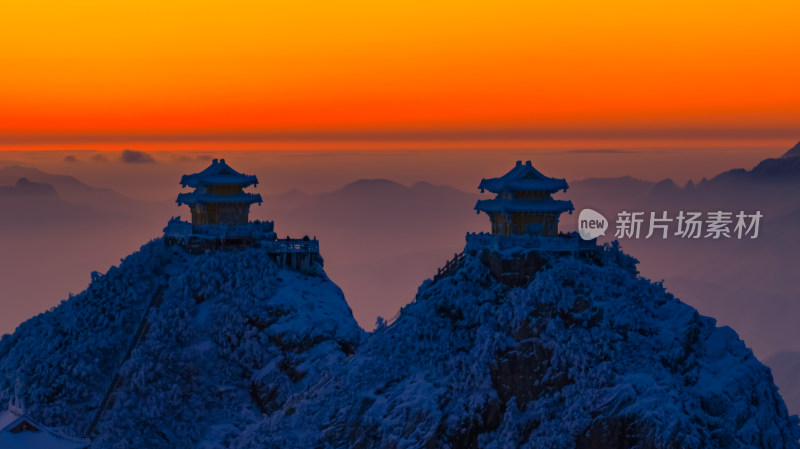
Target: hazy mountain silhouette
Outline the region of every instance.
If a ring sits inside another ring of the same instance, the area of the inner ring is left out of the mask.
[[[628,176],[613,178],[591,178],[570,182],[570,187],[567,193],[573,202],[580,201],[587,207],[601,207],[617,202],[628,204],[643,198],[652,190],[654,183]]]
[[[795,146],[786,152],[782,157],[783,158],[800,157],[800,142],[798,142]]]
[[[795,411],[800,409],[800,369],[800,351],[787,351],[777,353],[765,360],[765,364],[769,366],[772,370],[775,382],[779,387],[779,391],[790,411]]]
[[[64,231],[73,232],[75,226],[84,227],[93,223],[116,224],[121,224],[126,217],[112,210],[66,201],[51,184],[30,181],[26,178],[20,178],[12,185],[4,186],[0,184],[0,208],[13,213],[0,214],[0,240],[16,240],[22,235],[26,235],[31,232],[43,232],[42,229],[57,227]]]
[[[421,182],[408,186],[384,179],[357,180],[330,193],[308,194],[295,190],[278,195],[264,196],[264,207],[252,209],[254,216],[276,221],[276,231],[282,238],[285,234],[318,236],[324,251],[326,271],[344,290],[357,318],[369,328],[377,316],[392,313],[414,296],[419,279],[425,277],[463,248],[465,232],[488,229],[488,220],[475,214],[473,208],[479,195],[467,193],[450,187]]]
[[[54,305],[54,299],[64,297],[85,287],[90,279],[86,274],[96,270],[103,271],[118,260],[119,254],[133,251],[143,242],[158,236],[169,214],[165,205],[137,201],[111,190],[89,186],[70,176],[50,174],[31,167],[12,166],[0,169],[0,209],[6,212],[0,215],[0,246],[4,250],[0,254],[0,289],[3,293],[5,308],[0,317],[0,333],[10,332],[17,323],[30,316]]]
[[[47,173],[36,168],[16,165],[0,168],[0,186],[13,184],[22,178],[32,182],[48,184],[52,186],[62,198],[73,203],[84,204],[103,209],[124,212],[131,216],[143,213],[142,209],[152,209],[154,204],[133,199],[110,189],[90,186],[82,182],[73,176]]]
[[[719,183],[727,185],[734,183],[743,183],[754,184],[761,183],[772,184],[784,182],[788,182],[800,184],[800,158],[789,154],[796,150],[792,149],[782,157],[765,159],[751,170],[739,169],[732,170],[722,173],[711,180],[709,184]]]
[[[59,197],[52,185],[44,183],[33,182],[24,177],[18,179],[16,183],[12,186],[0,186],[0,197],[25,197],[34,196]]]

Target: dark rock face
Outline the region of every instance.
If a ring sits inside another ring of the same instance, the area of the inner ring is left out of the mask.
[[[547,261],[537,253],[529,253],[523,256],[517,257],[504,257],[497,253],[486,251],[480,253],[481,262],[487,267],[494,278],[499,281],[509,286],[522,286],[528,284],[534,277],[537,272],[544,267]]]
[[[505,412],[505,404],[499,400],[493,400],[488,402],[478,414],[448,426],[448,419],[442,419],[436,433],[425,443],[424,447],[433,449],[447,447],[467,449],[477,449],[481,447],[479,439],[481,435],[494,431],[499,427]]]
[[[553,351],[529,341],[525,341],[512,349],[499,353],[496,360],[496,364],[491,371],[492,385],[497,392],[500,399],[504,404],[513,398],[520,410],[524,411],[529,403],[542,397],[545,393],[557,391],[573,382],[564,372],[552,378],[546,378],[546,374],[552,366]]]
[[[595,420],[591,425],[584,433],[578,435],[575,444],[575,449],[621,449],[625,448],[648,449],[658,449],[658,447],[651,439],[646,436],[647,432],[640,428],[634,418],[630,417],[615,417]],[[680,446],[671,446],[676,449]]]

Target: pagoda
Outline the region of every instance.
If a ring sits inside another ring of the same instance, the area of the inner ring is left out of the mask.
[[[254,203],[262,204],[262,197],[258,194],[244,192],[244,188],[257,185],[258,181],[256,175],[246,175],[238,172],[227,165],[224,159],[213,159],[211,166],[198,173],[182,176],[180,183],[183,187],[190,187],[196,189],[192,192],[179,194],[176,202],[180,205],[186,204],[190,207],[193,225],[197,226],[208,225],[217,225],[234,226],[247,224],[250,205]]]
[[[524,163],[517,161],[514,168],[500,178],[482,179],[478,187],[482,192],[487,191],[497,194],[495,198],[478,201],[475,207],[477,213],[484,212],[490,217],[493,236],[536,236],[553,237],[559,235],[558,225],[560,214],[564,212],[572,213],[574,207],[570,201],[552,199],[551,195],[561,190],[566,191],[568,187],[567,180],[547,177],[532,166],[531,161]]]
[[[494,278],[509,286],[525,286],[555,257],[582,257],[599,263],[601,247],[596,246],[596,240],[583,240],[577,232],[559,232],[559,220],[562,213],[575,210],[571,201],[553,199],[552,195],[559,191],[566,191],[569,187],[565,179],[547,177],[533,167],[530,161],[524,163],[517,161],[513,169],[501,177],[482,179],[478,187],[483,192],[488,191],[496,194],[495,198],[479,200],[475,206],[476,213],[485,212],[491,219],[491,233],[467,233],[464,253],[456,256],[439,271],[433,281],[453,274],[464,262],[468,255],[478,257]]]
[[[201,253],[211,250],[236,250],[248,248],[259,248],[267,252],[279,266],[292,268],[305,273],[314,272],[316,266],[321,267],[323,262],[319,254],[319,241],[305,236],[301,239],[293,239],[288,236],[284,239],[277,239],[273,221],[249,220],[250,206],[255,203],[262,204],[262,197],[258,194],[246,192],[245,188],[259,184],[256,176],[239,173],[228,165],[224,159],[213,159],[211,165],[199,173],[181,176],[180,184],[184,187],[191,187],[193,191],[179,194],[176,201],[180,205],[188,205],[191,212],[191,222],[183,221],[179,216],[171,218],[164,229],[164,240],[166,245],[183,247],[191,253]]]
[[[239,173],[228,165],[224,159],[213,159],[211,165],[201,172],[182,176],[180,183],[183,187],[192,187],[193,191],[179,194],[176,201],[180,205],[188,205],[191,212],[191,222],[182,221],[179,217],[173,217],[164,229],[164,237],[168,245],[180,245],[197,252],[209,249],[257,246],[259,242],[276,239],[272,221],[249,221],[250,206],[255,203],[261,204],[262,200],[261,195],[243,191],[247,187],[257,185],[258,181],[256,176]]]

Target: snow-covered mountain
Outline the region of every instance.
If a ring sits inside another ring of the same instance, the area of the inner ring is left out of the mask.
[[[478,254],[468,254],[457,272],[436,282],[426,281],[394,324],[377,329],[332,380],[295,398],[232,445],[238,448],[323,447],[356,448],[798,448],[797,417],[790,418],[767,370],[729,327],[716,328],[714,319],[704,317],[663,290],[662,286],[636,276],[633,259],[609,247],[597,261],[568,257],[550,259],[528,286],[512,288],[498,281]]]
[[[127,447],[225,447],[227,441],[281,405],[291,395],[307,389],[354,350],[364,334],[356,324],[340,289],[326,278],[321,269],[311,275],[279,269],[263,251],[220,252],[192,255],[159,239],[148,244],[103,275],[95,274],[87,290],[21,325],[13,335],[5,335],[0,342],[0,404],[9,401],[17,381],[21,382],[29,413],[48,425],[61,427],[65,434],[80,435],[87,429],[115,373],[121,375],[122,383],[97,429],[96,448]],[[126,353],[146,316],[148,332],[126,360]]]
[[[507,281],[511,265],[490,260],[486,253],[468,252],[446,271],[422,284],[414,301],[405,307],[396,321],[367,335],[357,326],[341,292],[318,267],[311,275],[278,268],[261,249],[189,255],[156,239],[103,275],[97,274],[87,290],[28,322],[0,341],[0,402],[9,399],[19,381],[31,415],[76,436],[87,428],[116,372],[121,383],[97,428],[94,448],[593,448],[798,448],[798,418],[789,416],[767,369],[729,327],[720,327],[668,293],[659,285],[638,276],[632,259],[610,246],[590,257],[504,254],[522,263],[516,269],[538,269],[533,280],[525,285]],[[139,344],[126,354],[143,322],[147,329]]]

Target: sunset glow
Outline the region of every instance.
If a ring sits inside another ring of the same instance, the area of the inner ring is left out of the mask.
[[[572,132],[601,132],[622,138],[633,129],[647,135],[691,138],[706,128],[731,138],[790,137],[800,133],[800,63],[796,25],[800,12],[799,2],[415,2],[228,2],[86,1],[62,2],[36,0],[4,4],[0,18],[0,142],[8,146],[41,143],[100,141],[152,139],[190,140],[210,135],[215,139],[284,140],[337,140],[336,133],[346,133],[344,140],[377,133],[376,140],[425,140],[426,133],[443,133],[441,140],[471,141],[458,135],[465,130],[524,130],[523,139],[568,137]]]

